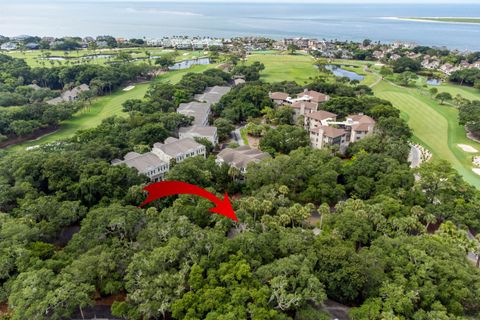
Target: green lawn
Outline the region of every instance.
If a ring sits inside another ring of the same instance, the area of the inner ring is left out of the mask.
[[[268,82],[295,81],[299,84],[304,84],[311,81],[312,78],[316,77],[319,73],[314,64],[315,61],[312,56],[299,54],[294,55],[280,54],[269,54],[271,53],[261,54],[258,53],[248,56],[247,65],[257,61],[263,63],[266,69],[261,72],[261,79]]]
[[[30,141],[8,148],[8,150],[16,150],[23,149],[27,147],[41,144],[45,144],[71,137],[79,130],[89,129],[98,126],[104,119],[116,115],[123,116],[127,115],[122,110],[122,105],[126,100],[133,99],[142,99],[144,96],[150,84],[148,83],[136,84],[134,89],[127,91],[119,90],[112,94],[95,99],[90,107],[77,113],[70,119],[62,123],[59,130],[51,134],[42,137],[34,141]],[[162,81],[176,83],[181,79],[183,75],[189,72],[202,72],[207,69],[215,66],[213,65],[198,65],[187,69],[168,72],[158,77],[155,81]]]
[[[88,59],[84,58],[85,56],[94,55],[116,55],[121,52],[127,52],[131,54],[132,58],[136,59],[141,58],[146,58],[145,51],[149,51],[152,57],[174,52],[174,50],[158,48],[135,48],[113,49],[103,49],[95,50],[85,49],[67,52],[55,50],[44,50],[14,51],[6,52],[4,53],[13,57],[24,59],[31,67],[45,67],[58,66],[79,63],[84,64],[86,63],[103,65],[107,62],[115,61],[115,57]],[[176,59],[178,61],[186,60],[205,56],[204,51],[195,51],[179,50]],[[49,52],[51,57],[61,57],[68,58],[68,60],[47,60],[42,56],[47,52]],[[139,60],[139,62],[146,61],[144,60]]]
[[[381,81],[374,89],[375,95],[379,97],[390,101],[402,112],[402,116],[407,120],[409,125],[414,132],[415,140],[429,149],[433,154],[435,158],[444,159],[450,162],[453,166],[464,178],[468,182],[477,187],[480,187],[480,177],[472,172],[472,154],[465,152],[456,145],[461,144],[466,144],[480,150],[480,144],[467,139],[464,128],[458,124],[458,110],[450,106],[442,105],[417,89],[399,87],[385,81]],[[443,86],[448,90],[464,90],[451,85]]]

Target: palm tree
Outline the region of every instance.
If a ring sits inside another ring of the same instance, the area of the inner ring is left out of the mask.
[[[233,179],[231,180],[236,180],[240,175],[241,173],[239,169],[233,166],[231,166],[228,171],[228,175]]]

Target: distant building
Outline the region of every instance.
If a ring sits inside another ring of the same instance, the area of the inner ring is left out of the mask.
[[[116,166],[119,165],[125,165],[131,168],[135,168],[140,173],[145,175],[149,177],[151,181],[155,182],[163,180],[165,175],[169,170],[169,163],[161,160],[158,156],[151,152],[140,154],[135,152],[131,152],[124,156],[124,160],[115,159],[111,163]]]
[[[36,50],[40,48],[40,45],[37,43],[30,42],[30,43],[25,44],[25,48],[31,50]]]
[[[254,149],[248,146],[242,146],[234,149],[230,148],[223,149],[217,156],[216,161],[218,165],[226,164],[239,170],[243,174],[247,173],[247,168],[249,164],[253,163],[257,163],[263,160],[263,159],[270,158],[270,155],[257,149]]]
[[[0,45],[0,50],[4,50],[9,51],[16,50],[17,48],[17,44],[16,44],[12,42],[7,42]]]
[[[153,147],[152,152],[165,162],[170,163],[170,161],[175,160],[177,164],[182,162],[186,159],[191,157],[200,156],[206,157],[206,148],[203,144],[198,143],[191,138],[178,139],[170,137],[166,139],[164,143],[155,143]]]
[[[211,142],[214,146],[218,144],[218,141],[217,128],[212,126],[198,127],[200,126],[191,126],[189,127],[181,127],[179,130],[179,137],[180,139],[189,138],[195,139],[196,138],[205,138]]]

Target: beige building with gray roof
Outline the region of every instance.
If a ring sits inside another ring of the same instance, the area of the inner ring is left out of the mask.
[[[151,152],[141,154],[134,152],[130,152],[124,156],[124,160],[115,159],[111,163],[116,166],[119,165],[125,165],[131,168],[135,168],[140,174],[143,174],[149,177],[151,181],[155,182],[163,180],[165,175],[169,170],[169,163],[161,160],[158,156]]]
[[[196,156],[201,156],[206,157],[206,147],[190,138],[177,139],[172,137],[166,139],[164,143],[155,143],[153,147],[152,152],[165,162],[170,163],[171,160],[174,160],[178,163],[183,162],[185,159]]]

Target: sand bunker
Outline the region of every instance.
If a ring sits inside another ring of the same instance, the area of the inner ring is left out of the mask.
[[[135,88],[135,86],[131,86],[133,85],[129,86],[123,89],[123,91],[129,91]]]
[[[472,171],[478,175],[480,175],[480,168],[473,168]]]
[[[462,144],[458,144],[457,146],[461,148],[464,151],[470,153],[476,153],[479,151],[471,146]]]

